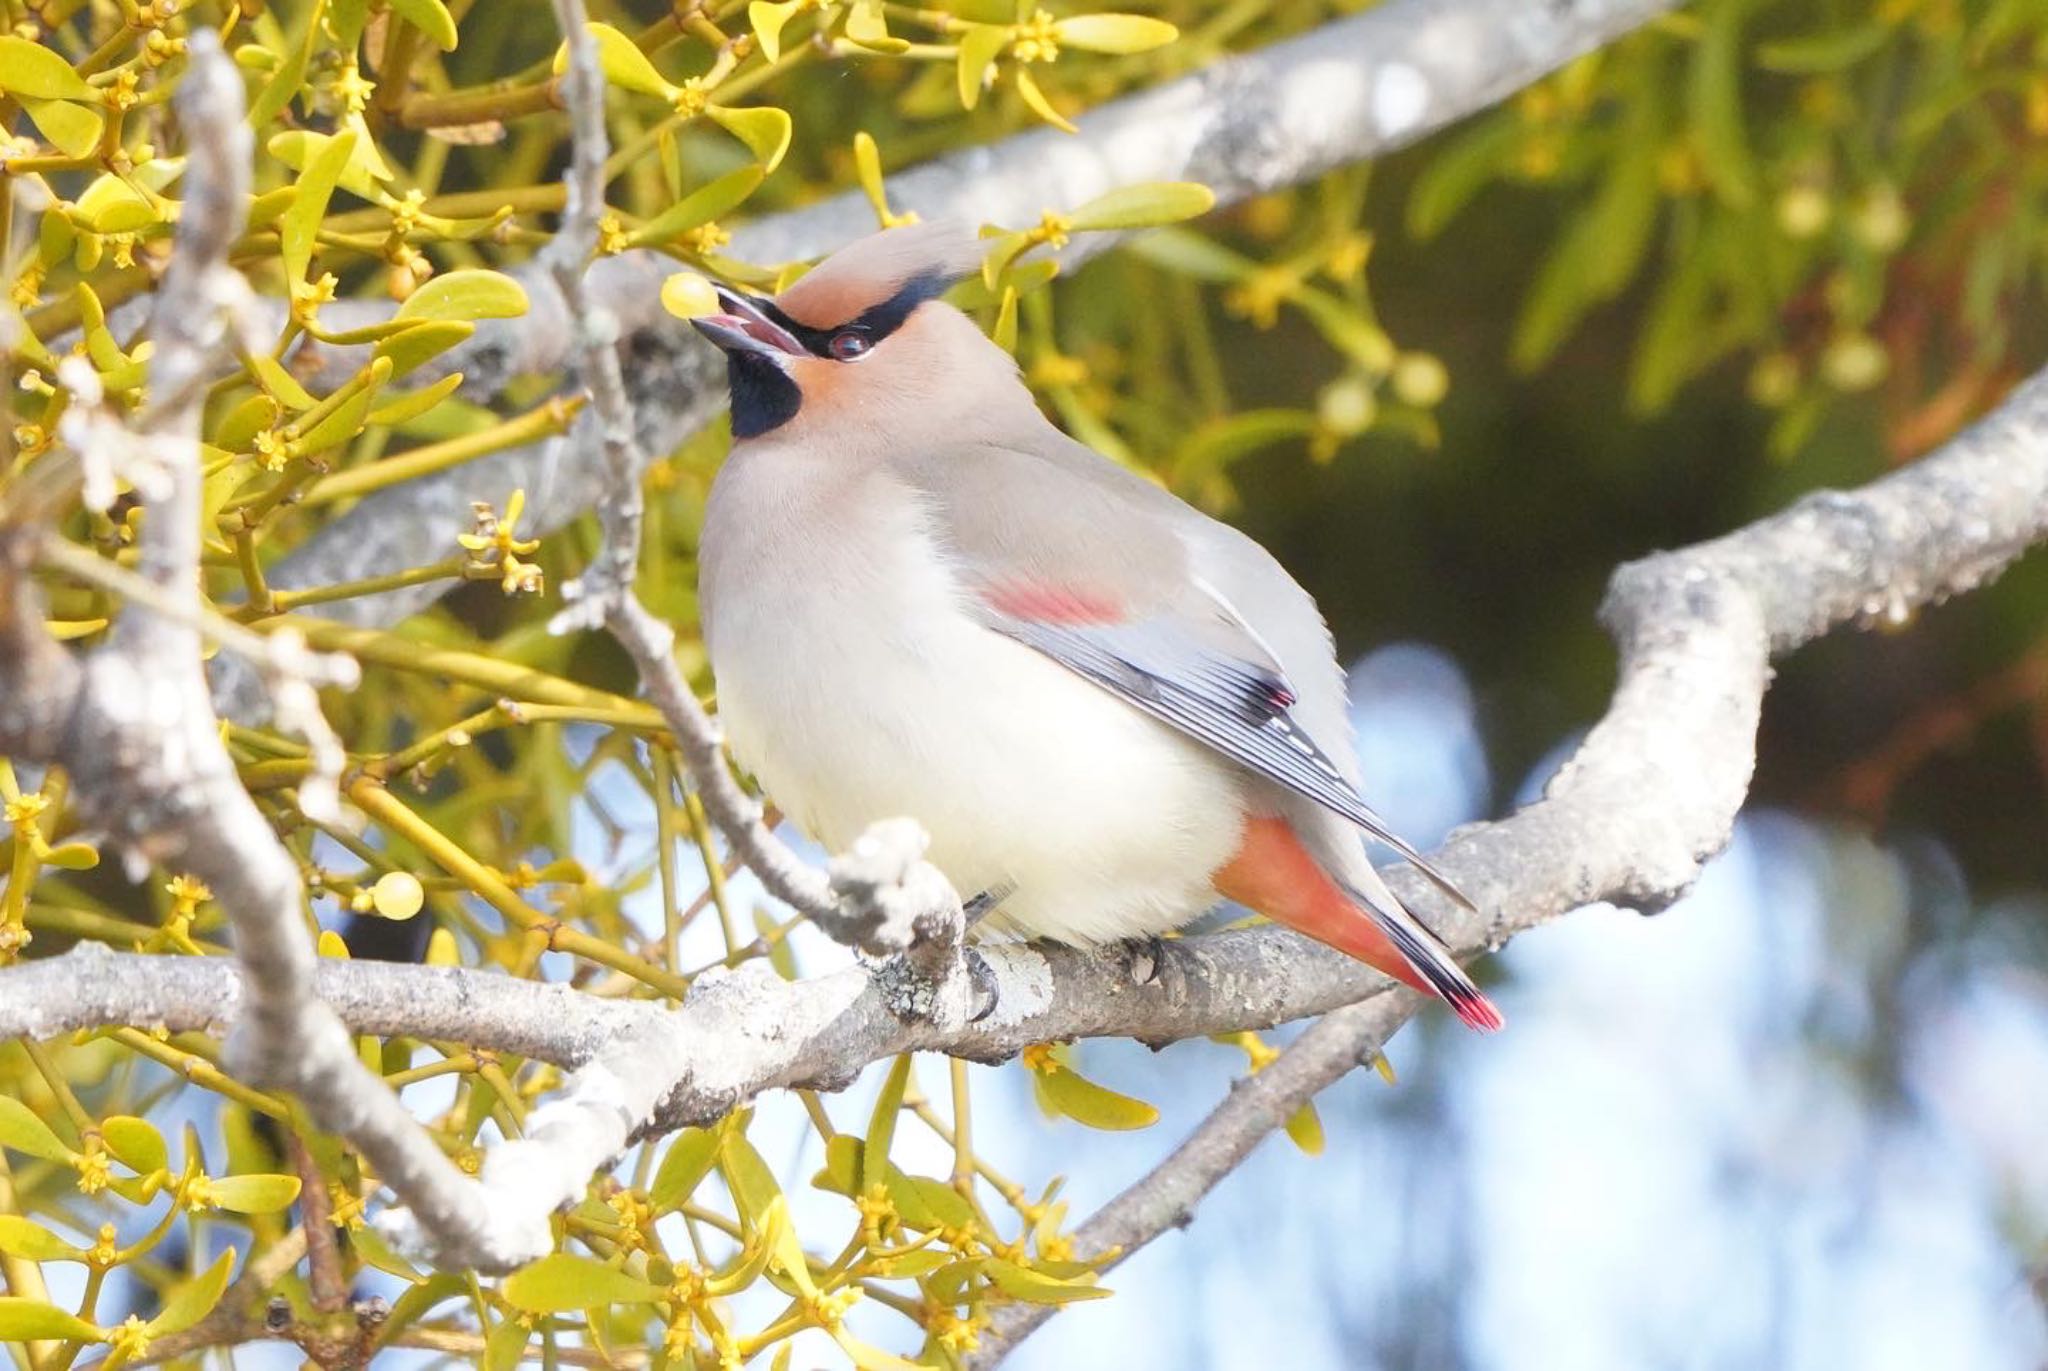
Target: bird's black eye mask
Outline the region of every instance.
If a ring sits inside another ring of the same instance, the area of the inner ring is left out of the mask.
[[[945,274],[930,270],[913,277],[888,298],[849,321],[832,328],[816,328],[798,322],[768,299],[753,301],[759,310],[817,358],[844,363],[855,361],[900,327],[920,305],[943,294],[952,282]],[[797,384],[780,366],[758,352],[732,352],[728,359],[733,437],[747,438],[771,431],[792,419],[801,408],[802,394]]]
[[[870,347],[882,341],[903,324],[919,305],[944,293],[951,283],[941,272],[927,271],[911,278],[886,300],[871,307],[850,321],[832,327],[818,328],[799,323],[769,299],[757,302],[762,312],[787,331],[813,355],[828,360],[847,360],[834,354],[832,345],[835,338],[850,333],[864,339]]]

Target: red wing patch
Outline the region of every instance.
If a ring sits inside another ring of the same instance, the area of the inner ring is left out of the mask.
[[[1096,594],[1068,586],[1028,582],[1010,582],[990,587],[983,594],[984,603],[1004,616],[1045,624],[1074,626],[1116,624],[1126,619],[1122,605],[1114,597]]]

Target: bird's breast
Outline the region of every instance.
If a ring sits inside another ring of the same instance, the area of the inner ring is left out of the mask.
[[[797,823],[828,847],[843,847],[872,821],[905,814],[932,834],[931,858],[967,894],[1006,883],[1018,888],[1001,911],[1011,928],[1080,943],[1163,931],[1200,912],[1212,899],[1208,874],[1228,859],[1242,824],[1241,781],[1225,763],[1043,656],[982,626],[966,610],[960,587],[909,491],[848,490],[834,511],[797,497],[746,503],[759,516],[744,524],[722,522],[743,506],[713,500],[705,545],[719,560],[705,603],[721,718],[734,754]]]

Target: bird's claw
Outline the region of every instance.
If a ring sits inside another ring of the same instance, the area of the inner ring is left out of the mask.
[[[963,950],[972,993],[972,1006],[969,1019],[969,1024],[980,1023],[994,1012],[1000,1000],[1000,983],[988,961],[974,948],[970,947]]]
[[[1158,988],[1171,1004],[1180,1004],[1186,1000],[1189,981],[1189,961],[1193,954],[1177,942],[1154,935],[1149,937],[1129,940],[1124,943],[1127,973],[1133,985]]]

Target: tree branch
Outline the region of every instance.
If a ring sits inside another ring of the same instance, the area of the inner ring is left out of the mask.
[[[1463,951],[1497,946],[1513,934],[1592,901],[1659,908],[1687,889],[1705,859],[1725,845],[1748,786],[1770,658],[1847,623],[1888,620],[1979,586],[2048,533],[2048,372],[1938,454],[1853,493],[1822,492],[1728,537],[1622,567],[1601,613],[1621,651],[1619,683],[1607,713],[1536,803],[1505,820],[1460,831],[1437,859],[1492,917],[1459,913],[1408,873],[1392,873],[1395,885]],[[1421,1006],[1369,968],[1282,929],[1263,928],[1185,939],[1186,975],[1138,986],[1117,956],[1010,944],[987,949],[1000,1000],[987,1020],[960,1027],[901,1020],[865,968],[788,984],[757,962],[699,979],[685,1005],[671,1013],[473,972],[367,964],[320,967],[318,988],[354,1030],[469,1041],[574,1065],[605,1064],[580,1089],[646,1130],[712,1120],[769,1087],[844,1085],[870,1062],[914,1048],[996,1060],[1035,1042],[1086,1036],[1129,1036],[1152,1042],[1277,1024],[1350,1006],[1235,1094],[1162,1169],[1119,1200],[1088,1230],[1105,1244],[1133,1248],[1172,1223],[1269,1128]],[[35,1036],[126,1021],[194,1028],[234,1020],[239,1008],[231,970],[212,961],[94,954],[85,975],[71,958],[0,970],[0,1036]],[[0,718],[39,717],[44,706],[13,693]],[[64,669],[40,650],[18,660],[28,671]],[[585,1140],[593,1168],[618,1137]]]
[[[1939,453],[1855,492],[1821,492],[1730,536],[1621,567],[1601,614],[1620,648],[1619,684],[1606,714],[1536,802],[1506,820],[1461,830],[1437,858],[1491,917],[1459,913],[1412,875],[1391,873],[1398,890],[1465,952],[1494,945],[1578,906],[1602,900],[1651,910],[1678,898],[1726,841],[1747,791],[1770,659],[1846,623],[1883,622],[1976,588],[2048,534],[2048,371]],[[1272,1025],[1343,1008],[1232,1097],[1171,1160],[1084,1228],[1105,1246],[1136,1247],[1173,1223],[1272,1126],[1393,1030],[1423,1003],[1362,965],[1280,928],[1260,928],[1184,939],[1187,974],[1139,986],[1117,955],[1009,944],[986,949],[1001,999],[988,1019],[960,1028],[901,1020],[865,968],[789,984],[758,962],[700,978],[680,1010],[610,1001],[485,973],[363,963],[321,966],[318,989],[355,1031],[473,1042],[575,1066],[598,1059],[661,1107],[643,1118],[648,1130],[711,1120],[770,1087],[845,1085],[870,1062],[911,1049],[998,1060],[1036,1041],[1118,1035],[1154,1042]],[[84,969],[69,958],[0,970],[0,1036],[34,1036],[127,1022],[198,1028],[233,1020],[237,1006],[232,970],[217,962],[93,953]]]
[[[1225,205],[1313,179],[1336,167],[1391,152],[1481,109],[1675,6],[1673,0],[1389,0],[1375,8],[1252,53],[1222,59],[1185,78],[1112,102],[1079,117],[1077,136],[1042,127],[940,158],[891,179],[892,201],[925,217],[1022,225],[1120,186],[1155,180],[1203,180]],[[565,435],[378,492],[308,540],[270,571],[272,585],[298,588],[358,579],[373,569],[412,564],[468,527],[472,502],[527,488],[530,527],[549,532],[591,508],[607,489],[601,419],[586,410]],[[667,453],[714,417],[725,402],[722,367],[709,347],[659,308],[659,284],[673,265],[662,255],[640,250],[598,261],[586,279],[590,298],[613,314],[631,363],[626,379],[641,451]],[[417,384],[460,370],[467,396],[488,399],[516,375],[561,370],[579,333],[576,314],[541,263],[519,271],[532,305],[521,319],[483,322],[474,338],[413,375]],[[873,212],[862,195],[851,192],[747,225],[732,247],[743,260],[767,263],[814,258],[874,229]],[[336,604],[327,612],[355,625],[395,623],[430,604],[446,587],[427,584]],[[389,305],[344,301],[328,307],[331,327],[352,327],[389,314]],[[1069,266],[1114,244],[1114,234],[1079,235],[1062,256]],[[349,374],[361,361],[355,352],[325,353],[334,376]],[[233,699],[245,711],[255,694],[238,689]]]

